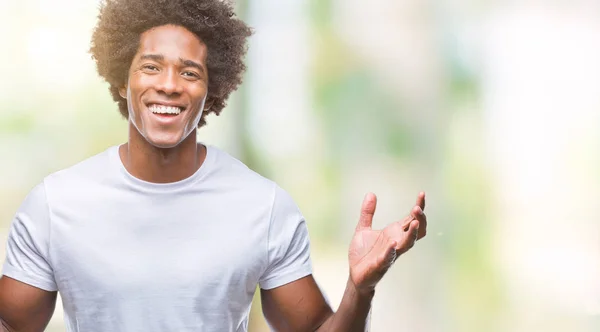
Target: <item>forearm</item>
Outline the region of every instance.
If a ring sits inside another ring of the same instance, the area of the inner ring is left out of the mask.
[[[367,320],[371,307],[371,303],[374,295],[374,291],[368,294],[362,294],[358,292],[350,280],[348,280],[345,292],[338,310],[325,321],[317,330],[317,332],[361,332],[366,331]]]

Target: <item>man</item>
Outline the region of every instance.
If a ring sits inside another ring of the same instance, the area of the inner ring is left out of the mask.
[[[62,296],[68,332],[159,331],[247,331],[249,308],[256,286],[260,286],[264,316],[275,331],[363,331],[376,285],[397,257],[412,247],[417,239],[425,236],[424,193],[420,193],[410,216],[379,231],[370,228],[376,203],[373,193],[365,197],[356,231],[349,248],[349,276],[344,297],[336,313],[331,310],[312,276],[307,229],[303,217],[289,195],[277,185],[253,172],[236,159],[214,147],[196,142],[196,130],[205,124],[205,115],[222,111],[228,96],[241,82],[248,27],[233,15],[231,4],[218,0],[106,0],[102,5],[91,48],[100,75],[106,79],[122,114],[129,120],[129,141],[49,176],[28,194],[12,222],[0,286],[0,316],[3,331],[32,332],[43,331],[53,313],[58,291]]]

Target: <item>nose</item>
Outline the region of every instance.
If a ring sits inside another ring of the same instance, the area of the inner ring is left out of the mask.
[[[178,74],[175,70],[165,70],[160,76],[159,74],[159,79],[156,87],[157,91],[162,92],[168,95],[178,94],[182,94],[183,87],[180,82],[180,78]]]

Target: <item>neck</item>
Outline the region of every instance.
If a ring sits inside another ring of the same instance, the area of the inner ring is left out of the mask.
[[[196,130],[192,131],[181,143],[174,147],[170,148],[159,148],[152,145],[142,136],[132,124],[130,124],[128,142],[119,148],[119,154],[124,166],[130,174],[137,178],[148,182],[157,183],[167,183],[179,181],[189,177],[195,173],[203,163],[206,156],[206,148],[202,145],[196,143]]]

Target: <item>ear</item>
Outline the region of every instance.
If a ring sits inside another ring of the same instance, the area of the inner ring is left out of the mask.
[[[127,99],[127,96],[126,91],[127,91],[125,87],[121,87],[120,89],[119,87],[119,94],[123,99]]]
[[[213,106],[215,99],[211,98],[207,98],[207,100],[205,102],[204,107],[204,111],[207,111]]]

